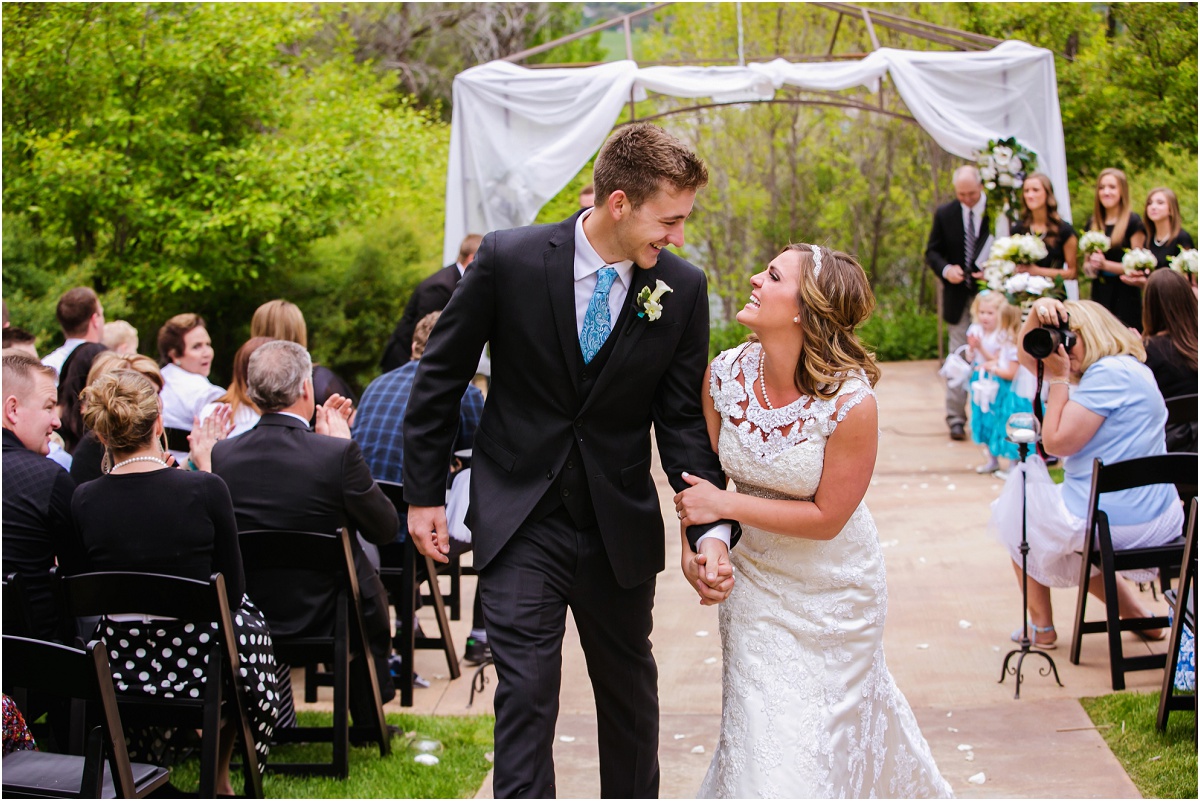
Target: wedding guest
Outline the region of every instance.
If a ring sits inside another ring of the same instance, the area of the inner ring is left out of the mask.
[[[1191,234],[1182,228],[1180,208],[1176,194],[1171,189],[1164,187],[1152,189],[1147,198],[1145,212],[1148,242],[1147,247],[1157,258],[1157,270],[1169,266],[1167,259],[1178,254],[1185,249],[1194,249],[1196,245]]]
[[[1110,240],[1109,251],[1089,254],[1084,267],[1085,273],[1092,278],[1092,299],[1109,310],[1126,326],[1141,330],[1141,292],[1139,287],[1121,280],[1125,273],[1121,261],[1126,249],[1143,248],[1146,243],[1146,232],[1140,216],[1131,210],[1129,187],[1125,173],[1117,168],[1106,168],[1100,172],[1097,182],[1093,212],[1086,226],[1088,230],[1102,230]]]
[[[1143,341],[1146,351],[1146,361],[1164,398],[1196,394],[1198,381],[1197,348],[1197,300],[1188,280],[1177,271],[1160,269],[1153,272],[1147,281],[1143,301]],[[1197,452],[1197,423],[1192,421],[1168,426],[1166,433],[1168,452]]]
[[[302,311],[296,305],[284,300],[276,299],[263,304],[256,310],[251,323],[251,337],[264,337],[294,342],[306,348],[308,344],[306,323]],[[331,396],[338,395],[357,403],[357,397],[347,383],[329,368],[315,363],[312,376],[316,402],[318,406],[326,403]]]
[[[3,329],[2,342],[2,349],[15,349],[26,353],[34,358],[38,358],[35,345],[36,337],[32,334],[19,327],[9,326]]]
[[[161,443],[164,428],[157,386],[143,374],[126,369],[103,375],[85,389],[85,421],[115,459],[106,475],[79,487],[72,500],[72,513],[82,552],[81,571],[125,571],[178,576],[206,581],[214,572],[223,575],[238,641],[236,645],[245,674],[246,706],[263,769],[279,710],[271,636],[263,616],[244,593],[245,583],[230,492],[220,478],[209,474],[169,469]],[[210,629],[181,620],[120,621],[103,620],[98,631],[110,651],[114,682],[119,692],[164,697],[196,697],[203,689]],[[220,730],[218,793],[230,795],[229,768],[236,728],[230,719]],[[149,744],[135,742],[136,748],[145,758]]]
[[[483,238],[477,234],[469,234],[461,243],[456,263],[446,266],[418,284],[408,302],[401,318],[386,345],[380,366],[384,372],[391,371],[409,361],[413,334],[416,324],[429,313],[444,310],[459,282],[473,261]]]
[[[73,538],[70,503],[76,484],[61,466],[48,459],[50,434],[59,427],[54,369],[23,353],[5,352],[3,356],[2,396],[3,454],[2,535],[3,574],[18,573],[25,581],[32,628],[30,635],[40,639],[64,641],[48,576],[57,558],[70,553]]]
[[[1024,349],[1025,334],[1042,325],[1066,323],[1078,337],[1069,352],[1061,347],[1043,360],[1048,395],[1041,435],[1046,452],[1064,458],[1065,477],[1061,485],[1054,484],[1038,456],[1026,460],[1027,481],[1037,489],[1022,493],[1020,471],[1013,471],[1000,498],[993,505],[989,531],[1010,549],[1019,586],[1022,574],[1020,556],[1022,497],[1028,498],[1028,597],[1032,645],[1044,649],[1055,648],[1056,638],[1049,587],[1075,587],[1079,581],[1094,458],[1107,463],[1166,453],[1163,433],[1167,413],[1153,375],[1144,363],[1147,354],[1138,336],[1097,302],[1037,298],[1019,336],[1019,359],[1024,367],[1035,372],[1038,361]],[[1109,518],[1114,546],[1118,549],[1161,545],[1178,537],[1183,525],[1182,508],[1175,485],[1156,485],[1103,495],[1101,506]],[[1117,581],[1121,618],[1148,616],[1128,580]],[[1101,598],[1104,588],[1097,574],[1087,589]],[[1162,639],[1161,630],[1139,632],[1148,639]],[[1012,638],[1018,642],[1023,631],[1019,626]]]
[[[968,308],[976,291],[977,260],[988,233],[990,222],[978,168],[965,164],[955,171],[953,182],[956,199],[939,207],[936,211],[925,254],[926,262],[941,282],[943,295],[942,314],[949,332],[949,351],[953,352],[968,342],[966,333],[969,323]],[[945,412],[951,440],[965,440],[967,390],[946,385]]]
[[[1032,233],[1043,238],[1049,253],[1034,265],[1017,265],[1016,271],[1052,278],[1075,279],[1077,274],[1077,260],[1078,237],[1070,223],[1061,219],[1051,180],[1045,173],[1033,172],[1025,178],[1022,187],[1023,210],[1021,219],[1012,229],[1013,234],[1025,234]]]
[[[170,452],[180,464],[185,463],[189,448],[187,437],[203,407],[224,394],[225,390],[207,380],[211,370],[214,353],[204,319],[193,312],[172,316],[158,331],[159,363],[162,367],[164,386],[161,394],[163,406],[163,420]]]
[[[77,347],[70,355],[64,363],[59,382],[59,401],[61,425],[59,432],[63,440],[64,450],[69,454],[73,454],[84,432],[84,426],[80,410],[80,393],[89,383],[88,377],[96,358],[109,349],[101,343],[89,343]]]
[[[83,423],[83,434],[75,448],[70,469],[71,475],[77,485],[98,478],[106,473],[113,460],[94,433]],[[149,357],[136,353],[127,355],[108,350],[97,355],[87,376],[87,385],[92,385],[99,377],[123,370],[133,370],[147,377],[161,394],[163,383],[162,375],[155,361]],[[79,409],[82,415],[82,402]]]
[[[42,359],[42,363],[53,368],[61,378],[64,362],[74,349],[86,342],[100,342],[103,336],[104,320],[103,309],[95,292],[88,287],[78,287],[68,291],[61,296],[56,307],[56,317],[62,330],[65,340],[64,344]]]
[[[267,342],[274,341],[274,337],[262,336],[254,336],[238,349],[234,358],[231,383],[227,391],[213,402],[206,405],[199,414],[200,421],[204,422],[222,404],[228,405],[233,425],[232,429],[227,433],[229,437],[237,436],[253,428],[261,417],[261,412],[248,395],[247,378],[249,360],[254,351]]]
[[[102,341],[108,348],[122,354],[134,354],[138,352],[139,339],[137,331],[131,324],[124,320],[116,320],[105,324]]]

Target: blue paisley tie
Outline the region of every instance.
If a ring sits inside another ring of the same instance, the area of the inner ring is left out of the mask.
[[[616,268],[604,267],[597,272],[597,283],[587,309],[580,337],[580,344],[585,364],[589,364],[603,346],[611,331],[611,322],[609,306],[609,292],[618,274]]]

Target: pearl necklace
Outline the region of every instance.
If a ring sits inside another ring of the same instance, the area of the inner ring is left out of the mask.
[[[1154,244],[1159,247],[1163,247],[1171,239],[1168,237],[1161,240],[1156,236],[1153,239]]]
[[[139,456],[124,460],[113,465],[109,470],[110,474],[120,467],[136,462],[155,462],[165,468],[170,467],[165,460],[156,457],[148,456]]]
[[[760,350],[760,369],[759,382],[761,391],[768,410],[775,410],[770,400],[765,382],[765,350]]]

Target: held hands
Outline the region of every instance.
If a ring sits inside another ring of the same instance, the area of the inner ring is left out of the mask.
[[[430,557],[437,562],[448,563],[449,541],[448,525],[444,506],[430,507],[410,506],[408,512],[408,530],[418,551],[424,556]]]
[[[316,433],[339,438],[351,439],[350,427],[353,421],[355,413],[352,400],[333,393],[324,404],[316,407],[314,429]]]
[[[684,527],[716,522],[726,518],[720,507],[726,496],[726,491],[717,488],[711,482],[684,472],[681,478],[691,486],[673,497],[678,517]]]
[[[702,605],[714,605],[723,601],[729,596],[734,584],[733,569],[729,557],[729,552],[723,541],[714,537],[710,537],[699,544],[699,553],[693,553],[687,540],[685,526],[681,526],[681,567],[685,577],[697,592]]]

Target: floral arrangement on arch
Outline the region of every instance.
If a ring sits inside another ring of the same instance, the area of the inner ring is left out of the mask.
[[[1026,175],[1037,169],[1037,155],[1010,136],[1006,138],[990,140],[985,150],[977,151],[976,160],[982,182],[989,195],[997,207],[1001,207],[1011,224],[1017,222],[1020,203],[1020,191]]]

